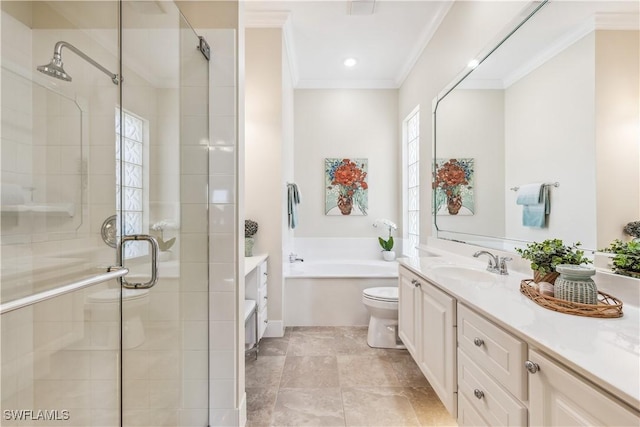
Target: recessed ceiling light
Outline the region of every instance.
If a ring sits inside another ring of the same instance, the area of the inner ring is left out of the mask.
[[[474,69],[479,65],[479,61],[477,59],[473,59],[468,63],[468,67],[472,69]]]
[[[349,68],[353,67],[357,64],[357,60],[354,58],[348,58],[344,60],[344,65]]]

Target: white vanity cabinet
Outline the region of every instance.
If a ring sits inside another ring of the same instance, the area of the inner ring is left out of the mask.
[[[245,299],[256,301],[258,321],[258,342],[263,336],[268,324],[268,311],[267,306],[268,296],[267,292],[268,276],[268,255],[257,255],[250,257],[245,257]],[[246,335],[253,338],[254,335],[253,330],[255,329],[253,320],[247,323],[246,328],[251,330]]]
[[[257,295],[258,315],[258,336],[260,340],[263,336],[268,323],[268,316],[267,305],[268,297],[267,293],[268,273],[268,265],[266,260],[258,265],[257,271],[258,279],[257,277],[258,285]]]
[[[637,344],[637,339],[625,341],[613,332],[619,327],[637,334],[640,315],[635,307],[629,307],[624,318],[601,323],[568,315],[561,315],[536,306],[518,291],[519,278],[500,277],[490,286],[481,286],[467,280],[448,280],[438,275],[437,270],[442,261],[426,258],[400,260],[399,279],[399,336],[447,409],[457,420],[459,426],[539,426],[550,427],[581,426],[640,426],[640,408],[632,402],[637,402],[638,366],[640,359],[632,346]],[[598,336],[622,340],[622,345],[615,342],[582,342]],[[595,330],[581,337],[585,323]],[[609,366],[613,373],[603,372],[603,366]],[[548,347],[540,350],[541,343]],[[596,366],[593,359],[601,362]]]
[[[416,361],[419,367],[448,411],[455,416],[457,412],[456,373],[456,300],[427,281],[401,266],[399,276],[399,335],[405,345]]]
[[[457,337],[458,341],[458,369],[459,425],[477,425],[477,418],[482,420],[480,425],[491,426],[527,426],[527,409],[524,403],[527,399],[527,378],[524,363],[526,359],[527,344],[491,322],[463,304],[458,303]]]
[[[529,370],[530,426],[537,426],[636,426],[640,426],[640,417],[621,403],[538,351],[530,350],[528,360]]]

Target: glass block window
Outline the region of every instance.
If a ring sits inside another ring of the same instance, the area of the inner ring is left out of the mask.
[[[116,108],[115,122],[116,128],[116,209],[122,216],[124,220],[124,235],[143,234],[143,166],[144,120],[126,112],[121,112]],[[144,242],[128,242],[125,248],[125,257],[130,258],[145,255],[148,251],[148,244]]]
[[[418,252],[416,248],[420,244],[419,232],[420,228],[419,219],[420,210],[419,195],[419,105],[407,116],[403,122],[403,171],[404,199],[403,203],[404,207],[404,240],[403,251],[405,256],[417,256]]]

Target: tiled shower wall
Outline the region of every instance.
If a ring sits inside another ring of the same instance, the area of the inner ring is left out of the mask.
[[[237,227],[237,162],[238,152],[236,100],[237,84],[236,74],[237,49],[236,31],[228,29],[205,29],[196,31],[205,37],[211,46],[212,54],[210,65],[210,120],[209,233],[209,249],[210,313],[209,328],[210,350],[210,422],[212,426],[225,425],[238,425],[239,419],[237,396],[238,372],[238,317],[237,303],[240,289],[236,256],[238,250]]]

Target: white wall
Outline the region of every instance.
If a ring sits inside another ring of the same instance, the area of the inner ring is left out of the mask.
[[[622,228],[627,222],[640,220],[640,146],[638,142],[640,127],[640,89],[639,85],[640,55],[639,39],[640,35],[639,31],[597,31],[595,38],[595,72],[596,84],[595,99],[597,178],[597,209],[598,229],[597,242],[598,248],[605,248],[614,238],[630,238],[622,233]]]
[[[532,228],[522,226],[522,207],[515,204],[516,193],[508,190],[505,207],[506,233],[508,237],[523,240],[540,241],[553,236],[569,242],[581,241],[585,248],[595,248],[597,227],[595,198],[596,172],[594,121],[595,102],[594,37],[591,33],[508,88],[505,93],[505,125],[506,151],[505,160],[506,188],[534,182],[560,182],[559,188],[550,188],[551,209],[546,228]]]
[[[282,303],[283,283],[282,268],[283,254],[287,247],[291,248],[291,232],[287,226],[287,216],[286,181],[293,182],[293,91],[288,62],[284,47],[283,32],[281,28],[251,28],[246,30],[246,118],[245,188],[245,216],[258,222],[259,230],[255,238],[254,254],[266,252],[269,256],[268,307],[269,323],[266,335],[282,335],[283,308]]]
[[[474,216],[436,216],[436,222],[439,230],[453,230],[468,233],[495,236],[504,236],[504,201],[505,195],[504,160],[504,92],[500,90],[470,90],[456,89],[441,101],[436,112],[438,123],[436,134],[437,158],[473,158],[475,175],[474,180]],[[438,146],[438,140],[447,142]]]
[[[400,172],[398,167],[400,152],[397,101],[398,90],[350,90],[346,89],[322,90],[295,90],[295,179],[300,189],[299,224],[295,231],[295,237],[345,238],[350,237],[376,237],[379,231],[371,226],[376,218],[388,218],[397,223],[401,222]],[[367,175],[369,208],[367,216],[326,216],[324,212],[325,197],[324,178],[324,158],[368,158],[368,177]],[[400,229],[396,235],[401,235]]]
[[[425,243],[432,231],[431,200],[431,190],[432,136],[432,102],[439,92],[461,72],[469,61],[482,51],[514,18],[526,3],[515,1],[464,1],[454,3],[449,12],[403,83],[399,91],[399,121],[403,119],[419,104],[421,110],[420,119],[421,148],[420,153],[420,171],[421,181],[426,184],[420,187],[420,226],[421,242]]]

